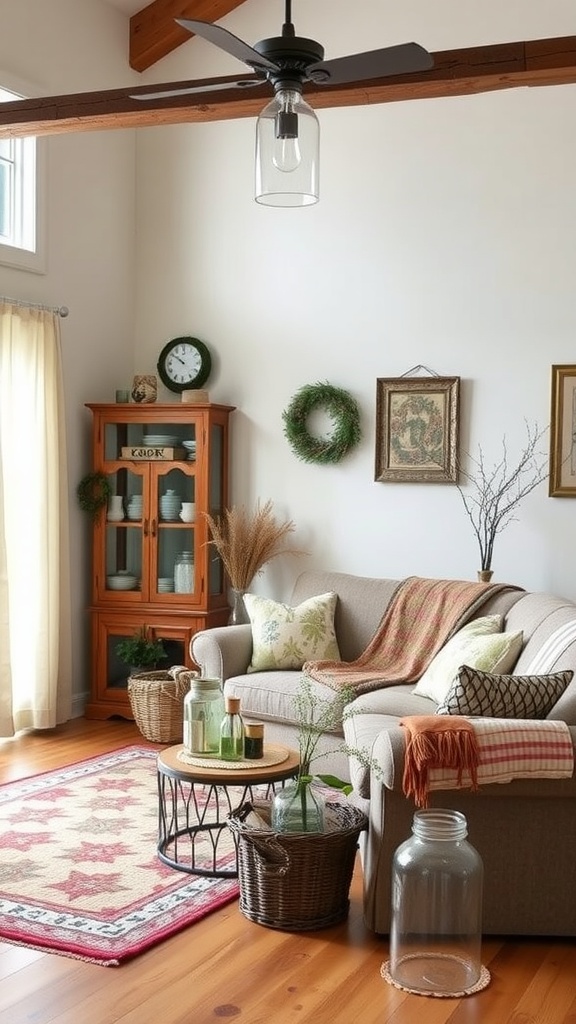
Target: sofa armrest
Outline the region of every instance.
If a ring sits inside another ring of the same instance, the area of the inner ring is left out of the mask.
[[[405,732],[400,726],[391,726],[381,731],[376,738],[372,750],[372,757],[379,764],[381,772],[376,779],[371,780],[371,791],[375,782],[385,786],[388,790],[402,791],[402,781],[404,768],[405,748]]]
[[[375,739],[372,750],[372,756],[381,767],[381,774],[371,777],[371,793],[379,784],[390,790],[403,793],[402,785],[405,756],[405,731],[399,726],[392,726],[382,730]],[[570,779],[545,779],[534,775],[533,777],[513,779],[503,787],[507,793],[530,793],[532,787],[536,787],[539,792],[545,789],[553,793],[558,791],[559,783],[576,791],[576,774]],[[504,784],[497,782],[493,782],[480,787],[485,793],[497,790]],[[576,727],[569,727],[572,743],[576,752]]]
[[[215,627],[198,632],[192,639],[190,646],[190,653],[194,662],[200,666],[203,676],[220,678],[223,684],[230,677],[245,674],[250,663],[252,652],[252,632],[250,623],[238,625]]]

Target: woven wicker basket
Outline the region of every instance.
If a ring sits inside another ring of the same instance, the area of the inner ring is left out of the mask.
[[[243,820],[253,805],[245,804],[226,819],[237,841],[240,891],[240,912],[251,921],[273,928],[290,931],[315,930],[333,925],[346,919],[349,911],[349,892],[354,868],[359,835],[367,826],[367,817],[353,805],[331,804],[332,816],[338,826],[335,831],[320,833],[276,833],[248,827]],[[254,803],[254,809],[269,820],[269,805]]]
[[[190,677],[194,673],[183,671],[179,672],[175,677],[168,671],[155,671],[137,673],[128,677],[128,696],[136,724],[145,738],[155,743],[177,743],[183,740],[183,708],[184,698],[190,687]]]

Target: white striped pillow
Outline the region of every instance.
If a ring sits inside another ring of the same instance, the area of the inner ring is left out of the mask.
[[[576,619],[562,625],[545,641],[528,666],[522,668],[523,674],[530,675],[547,673],[551,672],[558,659],[576,639]]]

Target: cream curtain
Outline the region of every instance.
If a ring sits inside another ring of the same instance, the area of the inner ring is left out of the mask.
[[[7,737],[24,728],[48,729],[71,718],[71,670],[68,497],[59,317],[55,312],[0,300],[0,736]]]

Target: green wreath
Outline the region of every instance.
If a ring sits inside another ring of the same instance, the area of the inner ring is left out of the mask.
[[[302,387],[296,394],[282,415],[284,422],[284,433],[296,455],[303,461],[312,463],[329,464],[339,462],[361,438],[360,419],[357,403],[346,391],[326,383],[319,383]],[[322,406],[334,422],[334,429],[329,437],[324,438],[311,435],[307,427],[307,420],[311,412]]]
[[[106,505],[112,493],[112,489],[107,477],[103,472],[92,472],[83,477],[77,488],[77,493],[79,504],[81,509],[90,513],[96,518],[101,508]]]

